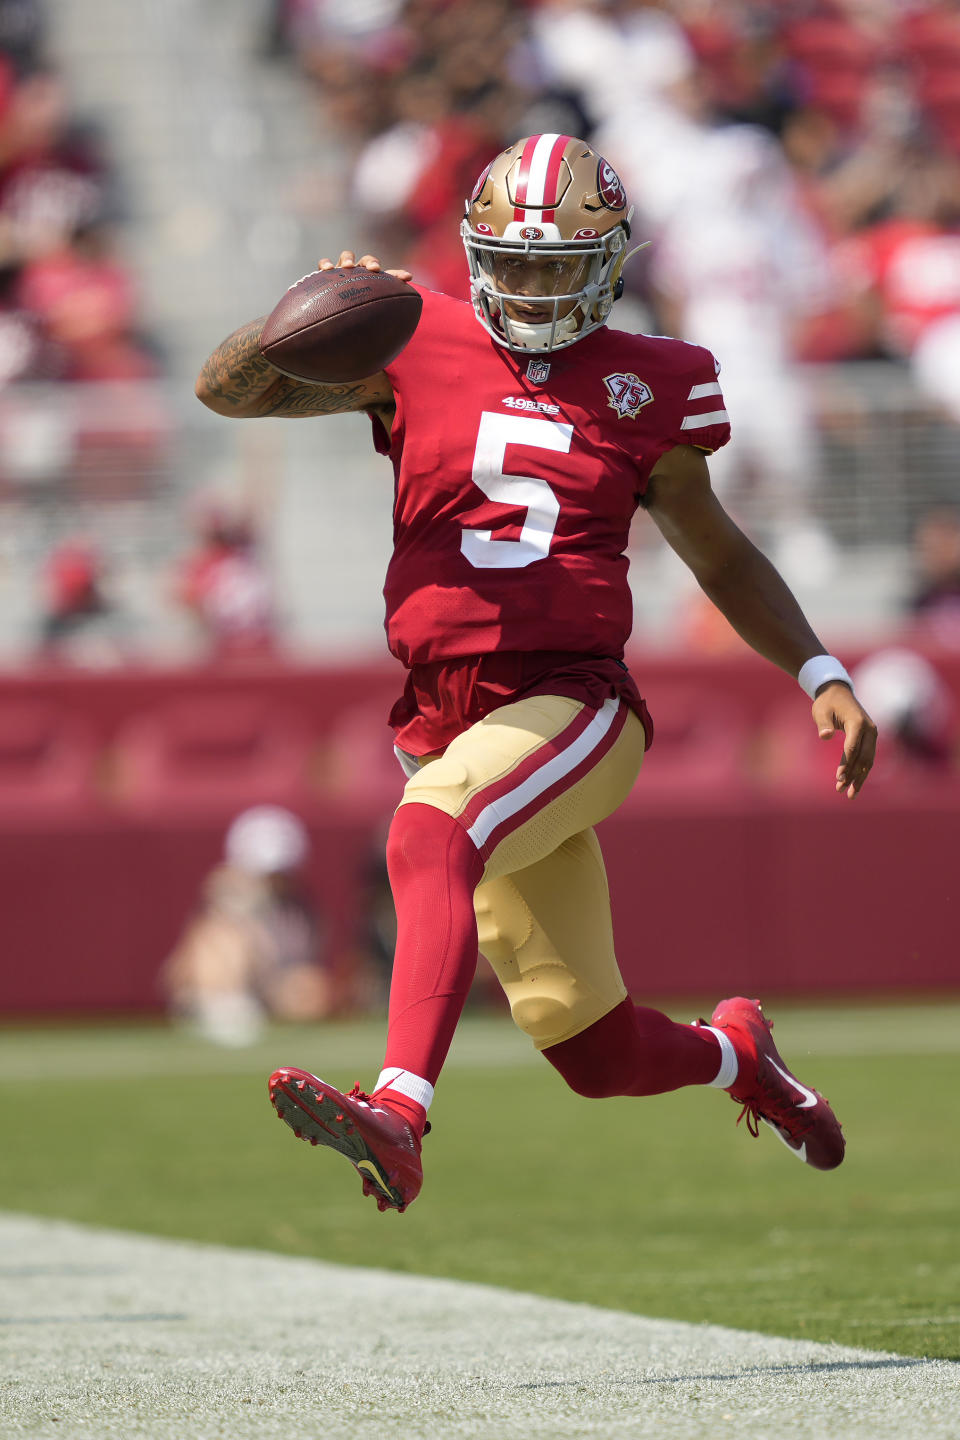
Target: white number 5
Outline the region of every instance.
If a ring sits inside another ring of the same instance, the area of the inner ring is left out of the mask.
[[[512,508],[526,507],[526,514],[519,539],[494,540],[490,530],[463,529],[461,552],[476,568],[522,568],[547,556],[559,514],[559,503],[551,487],[541,478],[504,473],[503,467],[507,444],[515,444],[569,453],[573,429],[572,425],[529,416],[482,412],[472,471],[473,482],[492,502]]]

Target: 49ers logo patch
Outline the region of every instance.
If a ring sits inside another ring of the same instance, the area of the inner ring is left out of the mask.
[[[650,403],[655,398],[649,387],[635,373],[617,373],[604,377],[604,383],[609,393],[608,404],[620,418],[635,418],[641,408]]]

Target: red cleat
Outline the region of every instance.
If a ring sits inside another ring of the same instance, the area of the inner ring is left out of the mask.
[[[364,1195],[373,1195],[381,1212],[392,1208],[402,1213],[418,1194],[422,1186],[421,1144],[413,1129],[403,1117],[380,1105],[356,1085],[347,1096],[310,1073],[286,1067],[274,1072],[269,1081],[269,1096],[277,1112],[299,1138],[332,1148],[352,1162],[362,1179]]]
[[[741,1072],[727,1091],[743,1107],[737,1123],[746,1116],[748,1131],[755,1136],[759,1133],[759,1120],[768,1125],[797,1157],[817,1169],[829,1170],[837,1167],[844,1159],[845,1144],[840,1125],[824,1097],[800,1083],[786,1067],[774,1044],[771,1033],[772,1025],[765,1017],[758,1001],[737,997],[720,1002],[714,1012],[710,1023],[728,1034],[737,1054]]]

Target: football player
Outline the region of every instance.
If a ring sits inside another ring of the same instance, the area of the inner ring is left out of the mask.
[[[547,133],[523,138],[495,158],[477,181],[462,226],[473,305],[424,290],[419,329],[385,371],[351,384],[307,384],[278,373],[259,353],[260,319],[236,331],[205,362],[196,389],[203,403],[225,417],[308,416],[364,410],[395,473],[395,546],[385,583],[388,645],[407,670],[406,686],[390,717],[407,781],[386,845],[398,926],[384,1067],[371,1092],[343,1094],[305,1070],[281,1068],[269,1080],[272,1102],[296,1134],[350,1158],[380,1209],[404,1210],[422,1187],[421,1143],[435,1086],[474,974],[479,946],[505,988],[514,1020],[575,1091],[586,1096],[646,1095],[698,1084],[728,1090],[754,1134],[764,1120],[802,1161],[829,1170],[844,1158],[842,1131],[825,1098],[793,1077],[775,1047],[760,1004],[743,996],[720,1002],[709,1023],[680,1024],[629,999],[615,957],[608,893],[594,826],[619,805],[633,786],[654,733],[646,706],[622,659],[633,616],[625,555],[631,516],[642,505],[709,596],[750,646],[800,680],[821,737],[844,733],[836,791],[855,798],[873,763],[877,730],[854,696],[848,673],[823,647],[776,570],[727,516],[711,491],[706,456],[728,440],[729,427],[714,356],[699,346],[607,328],[630,245],[631,212],[617,174],[588,144],[571,137]],[[359,263],[345,250],[340,268]]]

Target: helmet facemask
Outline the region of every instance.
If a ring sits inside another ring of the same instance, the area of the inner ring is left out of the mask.
[[[624,225],[590,241],[509,240],[477,234],[465,218],[460,229],[470,270],[472,299],[477,316],[496,342],[512,350],[547,352],[566,348],[605,323],[616,298],[628,232]],[[542,311],[542,316],[527,312]]]
[[[461,229],[471,277],[471,295],[478,320],[497,343],[513,351],[549,352],[570,346],[604,324],[618,295],[632,216],[621,183],[610,165],[584,142],[568,136],[549,134],[527,137],[495,157],[476,183]]]

